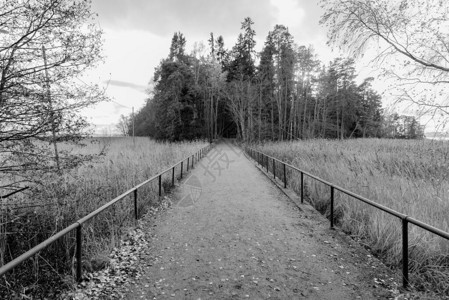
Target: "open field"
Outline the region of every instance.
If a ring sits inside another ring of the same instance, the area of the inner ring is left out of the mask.
[[[419,141],[405,140],[358,139],[344,141],[314,140],[295,142],[267,143],[255,147],[260,151],[271,155],[356,193],[443,230],[449,231],[449,142],[426,140]],[[339,218],[338,223],[341,228],[352,235],[393,268],[401,266],[401,221],[398,219],[359,201],[336,192],[336,213]],[[424,289],[436,288],[446,295],[449,291],[449,242],[410,224],[409,229],[410,261],[411,281],[416,287]],[[324,214],[329,215],[329,188],[318,182],[306,177],[306,193],[309,201]],[[299,190],[301,177],[296,173],[289,173],[290,185]]]
[[[85,141],[86,146],[81,148],[62,144],[60,148],[71,152],[95,156],[92,160],[75,169],[60,175],[50,176],[44,180],[45,185],[33,187],[25,193],[4,200],[2,204],[2,230],[0,255],[6,263],[12,257],[16,257],[50,236],[141,182],[204,147],[206,142],[158,143],[147,138],[137,138],[134,146],[132,138],[98,138]],[[21,290],[39,294],[36,290],[47,287],[55,281],[55,286],[63,282],[71,282],[74,265],[75,233],[68,235],[44,250],[33,259],[26,261],[13,271],[0,284],[0,299],[3,291],[11,292],[13,288],[17,290],[18,285],[22,286]],[[93,263],[111,251],[117,244],[124,229],[134,224],[133,217],[133,202],[130,196],[128,202],[126,198],[86,224],[83,230],[83,249],[86,268],[95,267]],[[139,213],[143,214],[151,205],[157,204],[157,181],[139,189],[138,199]],[[171,171],[163,177],[164,184],[171,179]],[[58,272],[68,276],[58,276]],[[9,214],[3,214],[6,208]],[[179,174],[179,166],[175,173]]]

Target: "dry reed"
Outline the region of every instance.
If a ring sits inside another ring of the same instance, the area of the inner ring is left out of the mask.
[[[357,139],[340,141],[330,140],[313,140],[293,142],[267,143],[256,147],[263,152],[271,155],[376,202],[408,215],[445,231],[449,231],[449,143],[444,141],[412,140]],[[402,252],[401,239],[401,225],[400,220],[355,199],[336,192],[336,212],[339,217],[338,222],[342,229],[356,238],[362,243],[370,247],[372,252],[383,259],[389,265],[398,269],[401,265]],[[410,262],[411,280],[415,287],[424,290],[437,289],[444,294],[449,294],[449,241],[432,234],[415,226],[409,225]],[[329,187],[308,178],[306,182],[308,200],[325,215],[329,216]],[[289,176],[292,187],[299,187],[299,174],[294,173]]]

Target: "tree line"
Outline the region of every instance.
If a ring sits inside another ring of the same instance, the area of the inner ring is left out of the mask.
[[[241,32],[235,45],[227,50],[222,36],[215,37],[211,32],[207,45],[196,43],[191,54],[186,54],[186,37],[178,31],[173,36],[168,56],[161,61],[154,74],[154,88],[144,107],[135,115],[135,134],[170,141],[202,138],[237,137],[245,141],[280,140],[315,138],[337,138],[342,139],[364,137],[423,138],[423,129],[414,117],[406,117],[408,122],[396,122],[401,116],[394,118],[385,114],[382,108],[381,96],[372,88],[373,78],[365,78],[360,85],[356,83],[355,61],[350,58],[337,58],[325,65],[318,59],[312,46],[297,46],[287,27],[278,24],[268,33],[262,50],[258,53],[255,49],[255,33],[252,20],[248,17],[241,24]]]

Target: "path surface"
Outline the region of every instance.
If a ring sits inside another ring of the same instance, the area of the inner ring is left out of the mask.
[[[329,230],[327,220],[306,205],[298,207],[284,194],[236,148],[221,143],[202,160],[202,166],[197,165],[188,178],[175,192],[172,208],[157,217],[146,230],[151,239],[151,247],[140,257],[140,265],[144,267],[144,274],[129,288],[128,299],[391,299],[391,274],[389,270],[339,231]]]

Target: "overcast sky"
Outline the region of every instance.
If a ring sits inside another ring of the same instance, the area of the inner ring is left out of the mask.
[[[223,35],[226,48],[230,49],[235,44],[243,19],[249,16],[253,20],[256,33],[257,50],[261,50],[264,41],[269,31],[277,24],[282,24],[288,27],[298,45],[313,45],[320,59],[326,63],[336,56],[326,45],[326,30],[319,25],[319,19],[322,13],[317,1],[311,0],[227,0],[223,1],[207,0],[135,0],[131,1],[115,0],[93,0],[92,8],[98,15],[98,24],[104,31],[104,45],[105,63],[92,72],[93,81],[107,84],[107,94],[115,101],[101,104],[85,112],[91,122],[97,126],[96,133],[105,133],[107,128],[112,131],[121,114],[129,115],[133,106],[136,110],[144,104],[147,97],[146,90],[156,67],[168,54],[173,32],[181,31],[187,39],[187,52],[191,50],[194,42],[207,41],[211,32],[216,36]]]

